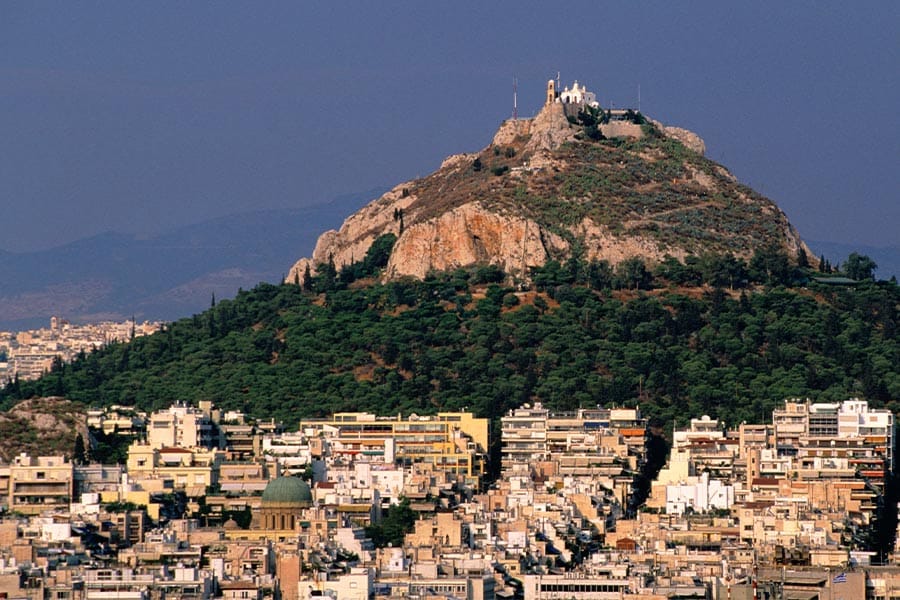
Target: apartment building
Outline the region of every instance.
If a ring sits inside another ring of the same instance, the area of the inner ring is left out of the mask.
[[[548,441],[548,422],[551,412],[538,402],[533,406],[526,404],[519,408],[510,410],[501,420],[501,448],[504,473],[523,469],[527,472],[535,463],[547,461],[550,456],[550,449]]]
[[[298,428],[308,438],[323,437],[327,439],[333,458],[391,463],[398,461],[408,464],[421,463],[452,474],[477,480],[485,473],[487,459],[488,437],[488,419],[478,418],[467,412],[446,412],[431,416],[379,417],[369,413],[336,413],[329,419],[302,420]]]
[[[147,441],[152,448],[178,447],[185,448],[201,447],[206,448],[218,448],[218,437],[215,425],[209,414],[200,409],[183,404],[176,404],[165,410],[154,412],[150,417],[147,424]]]
[[[219,482],[220,469],[225,457],[224,451],[212,449],[195,448],[191,449],[175,447],[156,448],[149,444],[135,441],[129,448],[127,462],[127,470],[130,477],[139,482],[153,483],[166,487],[185,491],[190,497],[205,496],[207,486],[216,486]]]
[[[501,450],[504,473],[529,472],[537,465],[554,459],[573,466],[579,462],[571,458],[580,455],[593,457],[590,463],[598,465],[604,461],[596,455],[614,455],[617,463],[623,457],[643,446],[646,423],[637,408],[601,409],[581,409],[571,412],[552,413],[538,402],[533,405],[526,404],[519,408],[510,410],[501,420]]]
[[[876,487],[883,487],[885,474],[894,470],[895,436],[894,417],[890,410],[869,408],[867,401],[851,399],[840,403],[812,403],[808,401],[786,400],[784,408],[773,410],[773,430],[777,456],[792,458],[791,473],[801,478],[812,479],[820,478],[847,479],[861,477]]]
[[[52,456],[32,457],[23,453],[16,457],[8,468],[8,503],[9,510],[28,515],[38,514],[47,510],[67,510],[72,497],[74,481],[73,465],[63,456]]]

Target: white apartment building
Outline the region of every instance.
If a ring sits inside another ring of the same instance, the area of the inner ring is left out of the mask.
[[[700,513],[704,513],[714,509],[728,510],[734,502],[734,486],[725,484],[721,479],[710,479],[708,473],[704,473],[697,477],[691,477],[686,481],[666,486],[666,514],[682,515],[689,509]]]
[[[536,463],[556,459],[561,459],[565,455],[588,454],[593,457],[602,452],[600,448],[610,448],[620,444],[607,438],[613,432],[622,438],[623,449],[643,447],[645,423],[638,408],[580,409],[576,411],[553,413],[543,407],[542,403],[536,402],[533,406],[529,404],[509,411],[501,420],[501,449],[504,472],[528,470]]]
[[[156,412],[151,415],[147,425],[147,441],[151,448],[157,449],[169,447],[192,448],[197,447],[212,448],[217,446],[214,423],[204,412],[194,407],[183,404],[176,404],[165,410]]]
[[[871,409],[866,401],[855,398],[839,403],[813,403],[794,399],[785,401],[785,408],[773,410],[773,425],[776,448],[780,456],[797,456],[802,447],[823,447],[830,444],[830,440],[842,440],[855,439],[872,449],[873,453],[884,460],[885,467],[889,472],[894,466],[895,426],[893,414],[887,409]]]
[[[503,469],[508,470],[513,469],[517,466],[527,467],[533,463],[548,460],[550,455],[547,439],[547,424],[550,413],[548,409],[544,409],[542,403],[538,402],[532,407],[529,403],[510,411],[501,420],[501,441]]]

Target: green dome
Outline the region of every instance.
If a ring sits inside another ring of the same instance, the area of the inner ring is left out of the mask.
[[[294,504],[308,506],[312,504],[312,494],[309,485],[301,479],[291,476],[280,476],[270,481],[267,485],[260,500],[264,504],[276,503],[283,504]]]

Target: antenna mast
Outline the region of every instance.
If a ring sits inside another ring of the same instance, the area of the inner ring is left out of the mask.
[[[514,77],[513,88],[513,98],[514,102],[513,107],[513,113],[512,117],[514,121],[518,119],[517,106],[517,78]]]
[[[640,82],[638,85],[638,112],[642,111],[641,110],[641,93]]]

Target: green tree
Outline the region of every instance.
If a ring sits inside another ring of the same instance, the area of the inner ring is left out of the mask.
[[[72,453],[72,457],[73,463],[79,465],[84,463],[87,456],[84,440],[80,432],[76,436]]]
[[[855,252],[849,255],[843,266],[843,270],[848,277],[852,279],[859,280],[874,279],[874,272],[878,265],[869,257]]]
[[[753,280],[770,285],[789,285],[794,279],[792,270],[788,256],[781,248],[774,246],[760,248],[755,251],[749,265],[749,274]]]
[[[387,233],[376,238],[369,248],[363,261],[363,271],[364,275],[372,275],[387,265],[394,245],[397,239],[396,235],[392,233]],[[402,210],[400,219],[402,219]]]
[[[409,499],[403,497],[399,504],[390,507],[381,522],[365,528],[367,536],[372,540],[374,545],[379,548],[387,547],[389,544],[394,547],[401,547],[404,542],[405,535],[413,530],[414,524],[417,518],[417,513],[411,508]]]
[[[647,270],[645,262],[640,257],[633,257],[623,261],[617,266],[616,273],[616,277],[619,287],[630,289],[649,289],[652,282],[652,274]]]
[[[303,291],[308,292],[312,290],[312,283],[313,281],[310,266],[308,262],[305,266],[304,272],[302,280],[301,287]]]

